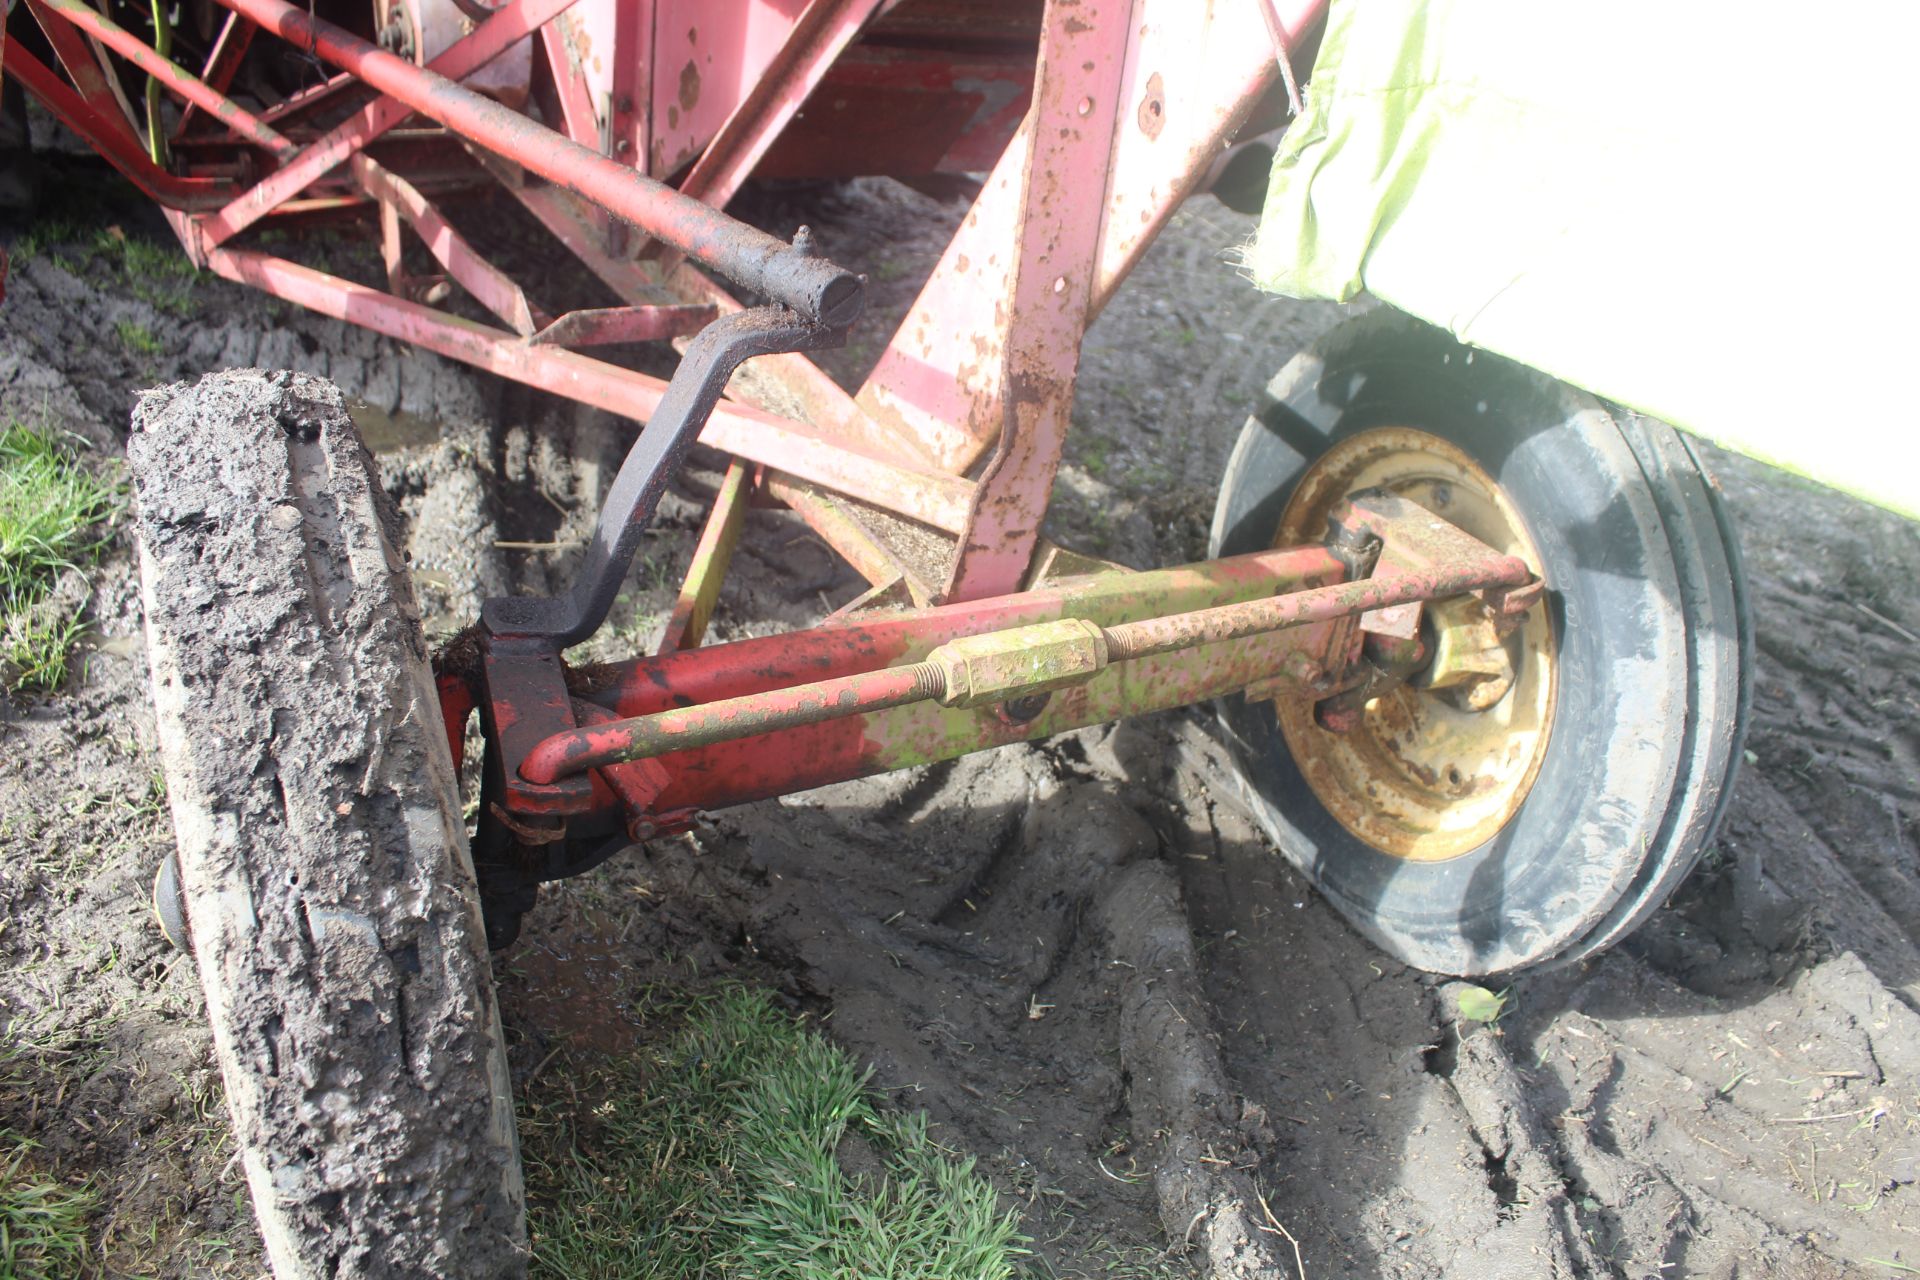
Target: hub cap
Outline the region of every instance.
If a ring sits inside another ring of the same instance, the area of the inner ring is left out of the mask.
[[[1555,695],[1555,640],[1546,607],[1535,607],[1505,641],[1513,681],[1497,699],[1461,697],[1457,691],[1399,686],[1368,703],[1360,726],[1342,735],[1318,727],[1310,700],[1278,698],[1274,710],[1292,755],[1322,806],[1356,837],[1391,856],[1417,861],[1441,861],[1462,855],[1488,841],[1515,813],[1532,785],[1547,747]],[[1523,523],[1486,471],[1455,446],[1429,433],[1403,427],[1365,431],[1335,446],[1306,473],[1282,516],[1276,546],[1319,542],[1335,501],[1357,490],[1382,486],[1428,509],[1494,549],[1522,558],[1537,575],[1542,564]],[[1477,601],[1451,607],[1454,624],[1479,622],[1485,615]],[[1426,629],[1449,612],[1427,609]]]

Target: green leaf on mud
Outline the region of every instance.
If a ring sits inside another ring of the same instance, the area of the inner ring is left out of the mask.
[[[1457,999],[1459,1014],[1466,1019],[1486,1023],[1494,1023],[1501,1016],[1506,1000],[1504,995],[1496,994],[1482,987],[1467,985],[1459,989]]]

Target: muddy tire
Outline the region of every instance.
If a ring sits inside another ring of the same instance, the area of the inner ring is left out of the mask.
[[[136,408],[129,457],[138,492],[138,538],[153,692],[187,916],[234,1130],[268,1255],[277,1277],[517,1277],[527,1272],[524,1200],[506,1060],[452,764],[392,506],[332,384],[304,375],[238,370],[147,393]]]
[[[1585,956],[1625,935],[1661,904],[1709,844],[1740,756],[1750,678],[1750,630],[1735,538],[1693,453],[1671,427],[1616,411],[1531,369],[1466,347],[1440,331],[1383,308],[1337,329],[1282,370],[1236,444],[1214,518],[1212,554],[1232,555],[1300,537],[1303,500],[1349,475],[1372,482],[1397,467],[1406,496],[1452,491],[1460,477],[1481,476],[1513,542],[1550,584],[1528,664],[1500,705],[1533,696],[1539,710],[1526,770],[1504,781],[1511,797],[1456,843],[1401,841],[1397,808],[1381,823],[1357,816],[1419,785],[1383,764],[1378,781],[1352,760],[1384,758],[1408,740],[1403,720],[1371,728],[1374,717],[1415,716],[1434,694],[1402,690],[1369,710],[1361,741],[1330,768],[1293,709],[1232,698],[1218,709],[1240,796],[1277,846],[1352,923],[1392,954],[1425,970],[1462,975],[1501,973]],[[1472,771],[1456,802],[1438,785],[1437,813],[1479,802]],[[1421,479],[1423,447],[1432,455],[1435,479]],[[1503,746],[1476,744],[1490,760]]]

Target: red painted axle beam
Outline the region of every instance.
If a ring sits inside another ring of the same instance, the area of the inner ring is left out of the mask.
[[[858,317],[864,292],[856,276],[743,223],[541,125],[502,104],[385,51],[351,33],[280,0],[220,0],[291,43],[357,76],[365,83],[482,146],[579,195],[743,285],[824,324],[846,325]]]
[[[1066,617],[1083,617],[1114,626],[1144,611],[1181,612],[1214,604],[1271,595],[1276,587],[1317,586],[1342,580],[1344,565],[1318,545],[1250,553],[1197,565],[1073,580],[1012,595],[918,610],[855,615],[805,629],[591,668],[591,700],[631,718],[679,705],[695,705],[915,661],[944,641]]]
[[[528,754],[519,771],[523,778],[538,785],[551,785],[564,777],[693,747],[706,746],[768,732],[870,713],[939,697],[944,687],[937,671],[925,662],[870,672],[694,707],[678,708],[643,717],[580,728],[546,738]]]
[[[1074,577],[1014,595],[926,609],[864,613],[836,618],[811,629],[577,670],[570,677],[576,695],[607,708],[617,716],[576,720],[592,724],[914,663],[951,640],[1073,617],[1111,627],[1143,617],[1186,612],[1342,582],[1347,567],[1323,546],[1308,545],[1147,572]],[[652,763],[668,775],[654,802],[625,814],[638,830],[675,830],[692,812],[707,811],[1196,701],[1269,678],[1278,668],[1300,673],[1328,669],[1335,656],[1335,623],[1319,623],[1269,635],[1109,666],[1088,683],[1058,690],[1036,718],[1023,722],[1004,719],[992,710],[919,702],[677,751]],[[504,803],[517,812],[515,793],[548,791],[524,782]],[[510,758],[517,763],[538,739]]]
[[[942,696],[945,688],[938,666],[922,662],[690,707],[682,707],[552,735],[530,751],[518,770],[527,781],[543,786],[594,768],[821,721],[844,718]],[[1109,662],[1120,663],[1357,615],[1414,601],[1445,597],[1485,588],[1521,586],[1533,578],[1529,567],[1517,557],[1485,555],[1418,572],[1332,585],[1102,628]]]

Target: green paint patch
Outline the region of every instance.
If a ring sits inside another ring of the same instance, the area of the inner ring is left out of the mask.
[[[881,1110],[867,1087],[867,1078],[842,1051],[775,1008],[766,994],[737,986],[690,997],[666,1012],[670,1036],[631,1057],[580,1065],[580,1085],[563,1098],[535,1083],[525,1091],[521,1121],[536,1277],[619,1276],[636,1280],[726,1276],[734,1280],[1004,1280],[1025,1253],[1015,1220],[970,1160],[943,1149],[930,1137],[924,1116]]]
[[[79,614],[85,597],[83,570],[98,557],[122,500],[118,486],[100,479],[81,464],[59,432],[11,423],[0,429],[0,682],[10,689],[54,689],[65,680],[69,651],[85,627]]]

